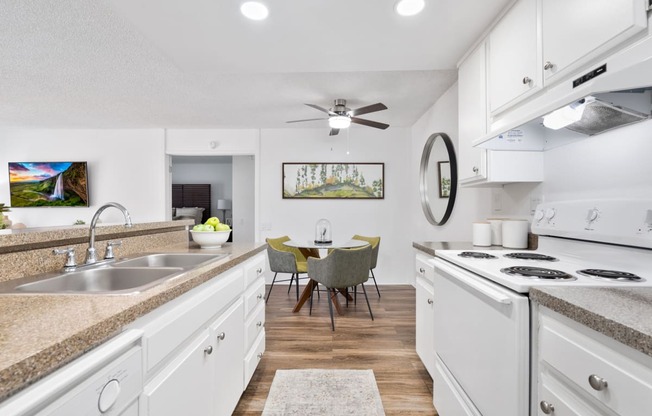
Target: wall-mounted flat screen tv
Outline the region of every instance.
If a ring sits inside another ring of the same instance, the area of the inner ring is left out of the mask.
[[[89,206],[88,191],[87,162],[9,162],[9,171],[10,199],[12,208],[25,207],[84,207]]]

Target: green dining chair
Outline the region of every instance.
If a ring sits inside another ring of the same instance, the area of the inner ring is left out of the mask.
[[[266,241],[268,245],[267,250],[268,258],[270,265],[270,270],[275,273],[265,301],[267,302],[272,291],[274,285],[277,281],[277,277],[278,273],[291,273],[290,279],[278,280],[278,282],[290,282],[288,289],[289,294],[294,281],[296,284],[296,296],[298,302],[299,296],[299,279],[307,279],[308,277],[299,277],[299,274],[303,274],[307,273],[307,261],[301,252],[296,248],[286,246],[283,243],[291,239],[287,236],[283,236],[278,238],[267,238]]]
[[[355,234],[351,239],[357,240],[364,241],[368,242],[371,246],[372,250],[370,266],[369,270],[371,274],[371,278],[373,279],[379,298],[382,297],[380,293],[373,270],[376,266],[377,262],[381,237],[368,237]]]

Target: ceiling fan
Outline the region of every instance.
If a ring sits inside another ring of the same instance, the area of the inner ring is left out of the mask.
[[[328,114],[328,118],[318,118],[287,121],[287,123],[291,123],[320,120],[328,120],[331,128],[329,136],[337,135],[340,129],[348,128],[352,122],[354,123],[385,130],[390,126],[384,123],[358,118],[357,116],[387,109],[385,105],[381,103],[374,104],[355,109],[346,108],[346,99],[335,99],[333,108],[327,109],[314,104],[304,104]]]

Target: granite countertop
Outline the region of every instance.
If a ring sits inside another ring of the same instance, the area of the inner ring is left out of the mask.
[[[441,250],[477,250],[481,251],[494,250],[504,250],[503,246],[491,246],[487,247],[483,246],[475,246],[470,242],[433,242],[430,241],[426,242],[413,242],[412,247],[429,255],[434,256],[436,251]]]
[[[266,249],[266,243],[227,243],[221,249],[206,250],[191,242],[172,245],[162,249],[158,248],[154,252],[177,252],[228,253],[227,257],[192,270],[141,293],[127,295],[71,294],[0,294],[0,390],[0,401],[24,388],[99,345],[118,333],[128,324],[147,313]]]
[[[550,309],[647,355],[652,356],[652,322],[649,318],[652,314],[652,288],[596,288],[574,287],[541,287],[530,289],[530,299]]]

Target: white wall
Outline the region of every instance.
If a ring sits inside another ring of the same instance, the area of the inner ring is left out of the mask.
[[[80,218],[88,224],[96,210],[105,202],[119,202],[129,210],[134,223],[165,220],[165,185],[164,176],[165,166],[163,130],[148,129],[137,130],[33,130],[11,129],[0,131],[0,201],[9,204],[10,199],[7,167],[8,162],[39,161],[88,161],[89,196],[90,206],[79,208],[15,208],[8,214],[12,221],[25,223],[29,227],[71,225]],[[101,223],[123,223],[123,216],[118,210],[108,209],[101,215]]]
[[[254,156],[233,156],[233,195],[232,199],[233,237],[233,242],[255,242],[255,224],[254,220],[255,216],[255,163]]]
[[[353,126],[347,130],[342,130],[338,136],[328,137],[328,128],[308,129],[270,129],[261,131],[261,153],[260,206],[261,239],[286,235],[299,240],[313,240],[315,223],[322,218],[327,218],[332,224],[333,239],[344,240],[355,234],[382,237],[376,276],[378,284],[409,283],[412,272],[413,254],[411,247],[412,239],[410,232],[410,195],[407,184],[410,180],[410,129],[391,127],[384,131],[361,126]],[[385,198],[381,200],[303,200],[282,198],[282,162],[385,162]]]
[[[409,212],[407,216],[410,220],[411,238],[415,241],[472,241],[472,222],[484,219],[490,215],[490,190],[482,188],[467,188],[459,187],[453,211],[447,223],[442,226],[434,226],[428,222],[423,212],[420,201],[419,184],[419,178],[420,162],[423,148],[428,138],[434,133],[446,133],[452,140],[457,151],[458,145],[458,107],[457,82],[419,119],[411,129],[412,139],[411,162],[409,168]]]
[[[516,214],[529,213],[529,199],[533,197],[542,199],[549,202],[562,200],[616,198],[652,198],[652,164],[649,159],[652,154],[652,121],[647,121],[605,133],[574,143],[549,150],[544,154],[544,182],[538,186],[506,185],[504,189],[506,211]]]
[[[172,167],[172,184],[205,184],[207,183],[211,185],[211,211],[209,216],[216,216],[222,219],[225,212],[217,211],[217,199],[232,199],[233,176],[232,173],[232,163],[221,163],[217,162],[209,163],[192,163],[178,162],[173,160]],[[226,212],[227,216],[230,217],[232,213]]]

